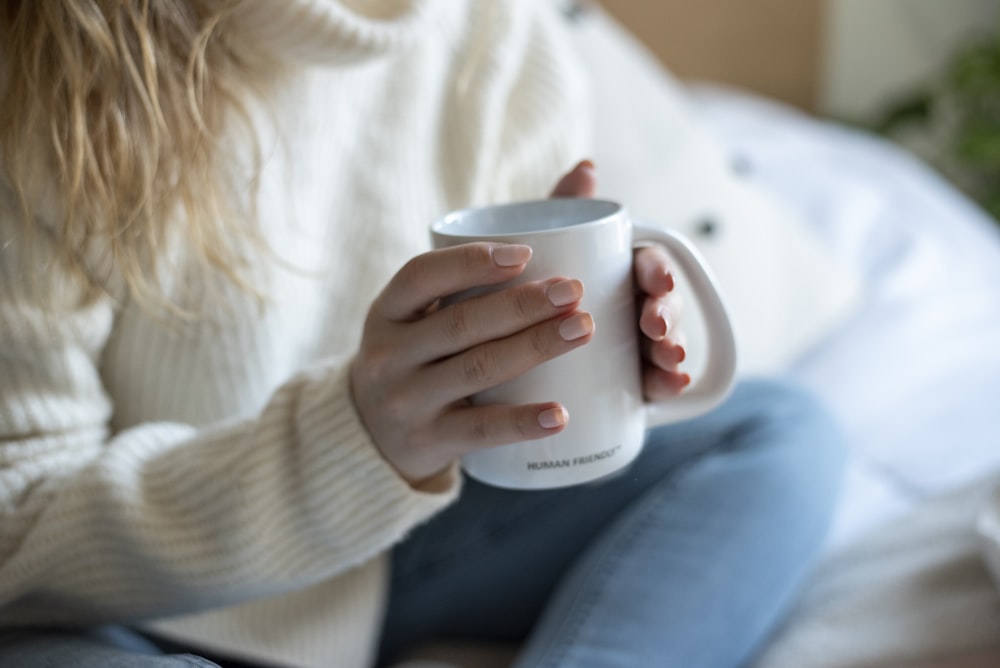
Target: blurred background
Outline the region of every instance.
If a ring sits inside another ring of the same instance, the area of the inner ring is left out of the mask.
[[[603,0],[599,3],[649,46],[672,72],[683,79],[716,81],[759,93],[816,114],[857,124],[885,134],[925,157],[997,217],[1000,212],[1000,0],[714,0],[705,3],[688,0]]]

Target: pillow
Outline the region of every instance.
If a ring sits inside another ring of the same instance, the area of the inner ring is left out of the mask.
[[[860,281],[855,272],[837,264],[807,225],[782,204],[739,174],[738,166],[696,116],[683,88],[625,30],[597,8],[578,17],[571,36],[590,75],[595,116],[595,161],[598,172],[598,196],[622,201],[636,219],[667,226],[687,235],[706,258],[724,293],[736,330],[741,374],[760,374],[781,372],[844,320],[858,300]],[[694,301],[679,281],[685,306],[684,333],[688,340],[688,367],[695,375],[703,363],[704,324],[691,316]]]

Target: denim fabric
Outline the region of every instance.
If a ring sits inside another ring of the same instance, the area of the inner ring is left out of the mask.
[[[142,636],[123,627],[102,627],[84,630],[11,630],[0,633],[0,666],[15,668],[217,668],[217,664],[192,654],[165,654],[154,644]]]
[[[386,660],[405,648],[434,638],[525,642],[515,668],[586,667],[735,668],[749,662],[781,619],[823,542],[837,497],[844,457],[840,433],[820,406],[806,393],[778,382],[753,381],[741,384],[722,407],[700,418],[651,431],[642,454],[626,472],[590,485],[538,492],[508,491],[468,480],[460,501],[418,529],[394,551],[390,599],[380,651]]]

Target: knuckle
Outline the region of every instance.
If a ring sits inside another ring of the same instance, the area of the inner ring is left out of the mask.
[[[470,319],[469,306],[465,302],[452,305],[447,311],[447,315],[444,322],[446,339],[451,342],[462,342],[467,336],[470,329]]]
[[[526,320],[531,318],[534,313],[536,301],[535,296],[535,290],[528,288],[523,288],[512,291],[511,300],[511,308],[515,316],[521,320]]]
[[[529,410],[521,410],[514,421],[513,428],[516,437],[520,440],[528,440],[534,437],[537,425],[537,417],[533,411]]]
[[[360,356],[360,360],[365,374],[374,384],[379,385],[386,383],[391,376],[392,359],[393,357],[392,350],[388,347],[380,345],[370,345],[365,347]]]
[[[401,269],[397,272],[395,283],[402,286],[408,286],[420,284],[425,276],[426,257],[427,253],[412,258],[405,263]]]
[[[496,366],[496,362],[493,355],[485,348],[478,348],[463,356],[462,363],[462,375],[469,384],[480,385],[489,384],[494,377]]]
[[[474,416],[471,426],[471,437],[476,442],[484,442],[489,440],[492,431],[489,419],[486,413],[481,413]]]
[[[535,327],[530,331],[529,342],[532,351],[537,358],[547,358],[553,356],[553,347],[549,328],[543,327]]]
[[[654,243],[649,245],[643,246],[637,251],[636,261],[642,263],[651,269],[657,271],[669,269],[670,257],[665,248],[659,244]]]
[[[462,257],[465,273],[472,275],[476,275],[482,272],[483,268],[492,265],[492,259],[490,247],[487,243],[476,242],[464,245]]]
[[[387,423],[397,427],[406,426],[411,420],[411,416],[413,408],[413,403],[408,392],[400,388],[396,388],[382,395],[382,414],[383,418]]]

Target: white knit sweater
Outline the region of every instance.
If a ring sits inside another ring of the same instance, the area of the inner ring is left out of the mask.
[[[433,489],[414,490],[381,458],[355,413],[346,373],[370,301],[402,263],[428,248],[427,224],[452,207],[541,194],[583,153],[587,135],[586,88],[547,2],[427,0],[247,0],[239,29],[263,51],[292,62],[299,72],[258,112],[265,160],[258,208],[264,234],[283,262],[260,270],[261,287],[271,298],[262,312],[251,294],[223,285],[224,308],[190,325],[158,322],[127,298],[88,300],[54,262],[46,228],[60,223],[43,217],[29,245],[8,189],[0,194],[0,624],[36,624],[156,621],[160,631],[230,652],[290,665],[351,667],[368,665],[381,614],[385,554],[396,541],[457,496],[458,478],[454,471]]]

